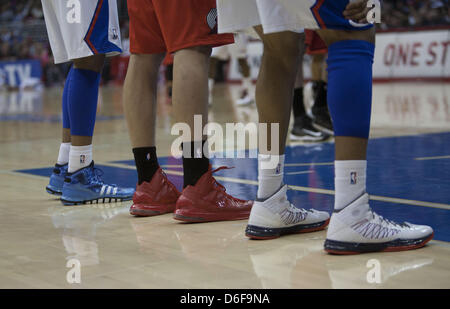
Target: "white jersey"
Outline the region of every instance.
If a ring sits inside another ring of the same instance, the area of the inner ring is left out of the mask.
[[[122,52],[121,47],[120,29],[118,19],[117,4],[116,0],[41,0],[49,39],[56,64],[97,54],[104,54],[108,56],[116,55]]]

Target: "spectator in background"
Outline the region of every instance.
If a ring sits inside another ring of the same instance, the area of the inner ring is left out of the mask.
[[[382,29],[412,27],[417,27],[443,25],[450,25],[449,10],[449,0],[384,0],[382,4],[382,24],[378,26]]]

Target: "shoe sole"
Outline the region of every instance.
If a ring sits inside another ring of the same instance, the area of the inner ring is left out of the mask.
[[[147,209],[137,208],[130,209],[130,211],[129,211],[131,215],[141,217],[145,217],[156,216],[165,214],[169,213],[173,213],[175,209],[175,204],[167,207],[168,208],[172,207],[172,210],[168,211],[163,211]],[[133,204],[132,207],[136,205],[137,204]]]
[[[246,106],[250,105],[254,103],[254,100],[250,100],[252,101],[247,101],[243,103],[240,103],[236,102],[236,106],[240,107],[241,106]]]
[[[328,135],[324,137],[317,138],[309,136],[298,136],[291,133],[290,134],[290,139],[295,141],[310,142],[319,142],[326,141],[330,136]]]
[[[318,124],[313,122],[313,124],[312,124],[314,128],[328,135],[333,136],[334,134],[334,132],[333,131]]]
[[[119,202],[128,201],[132,199],[132,197],[128,198],[121,198],[105,197],[101,197],[103,198],[91,199],[93,200],[75,201],[71,201],[65,200],[62,198],[61,197],[61,202],[66,206],[81,205],[88,204],[92,204],[97,203],[95,204],[104,203],[108,203],[115,202],[115,203]]]
[[[371,243],[360,243],[342,242],[330,240],[327,239],[325,242],[324,249],[327,253],[337,255],[351,255],[367,253],[374,252],[394,252],[410,250],[417,249],[422,247],[426,245],[434,236],[434,231],[432,234],[422,238],[410,240],[405,240],[399,239],[392,241],[384,243],[375,244]]]
[[[61,196],[62,194],[62,192],[56,191],[50,188],[51,187],[46,187],[46,191],[50,194],[52,195],[56,195]]]
[[[180,221],[194,223],[210,222],[221,221],[231,221],[248,219],[250,214],[250,211],[243,213],[233,213],[233,217],[223,217],[221,218],[216,215],[202,214],[196,214],[190,215],[188,216],[175,213],[173,218]]]
[[[275,239],[280,237],[284,235],[313,232],[323,230],[328,226],[330,219],[326,219],[328,220],[310,224],[303,224],[289,227],[285,228],[268,228],[260,227],[252,225],[248,225],[246,228],[246,236],[251,239],[260,240],[264,240]]]

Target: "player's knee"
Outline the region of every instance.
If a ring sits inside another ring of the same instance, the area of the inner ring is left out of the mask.
[[[141,72],[145,72],[149,73],[153,71],[158,71],[160,65],[163,59],[165,54],[131,54],[130,57],[129,66],[130,66],[138,68]]]
[[[280,39],[272,40],[264,40],[264,56],[266,60],[276,64],[280,67],[288,71],[296,69],[296,65],[298,61],[301,49],[302,48],[300,42],[297,37],[294,41],[288,36]]]
[[[105,55],[103,54],[99,54],[91,56],[77,59],[73,59],[74,68],[79,69],[89,70],[97,72],[101,71],[103,67],[105,59]]]
[[[280,39],[272,40],[268,39],[264,41],[264,52],[265,54],[274,58],[286,58],[290,60],[296,59],[300,51],[300,45],[299,40],[290,40],[290,37],[285,37]]]
[[[211,55],[212,51],[212,47],[210,46],[192,46],[194,47],[189,47],[176,52],[175,51],[175,55],[180,53],[178,52],[180,52],[188,50],[189,51],[193,51],[201,54],[209,58]]]

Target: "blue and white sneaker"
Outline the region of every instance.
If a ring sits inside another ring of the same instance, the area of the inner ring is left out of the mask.
[[[99,203],[105,203],[131,200],[135,190],[134,188],[122,188],[112,184],[105,184],[100,177],[104,173],[99,169],[94,167],[94,162],[92,161],[90,165],[79,170],[73,173],[67,173],[62,190],[61,202],[65,205],[71,205]]]
[[[52,174],[50,178],[49,184],[47,185],[46,190],[49,194],[56,195],[61,195],[65,177],[67,173],[68,168],[68,164],[67,163],[63,165],[56,164]]]

